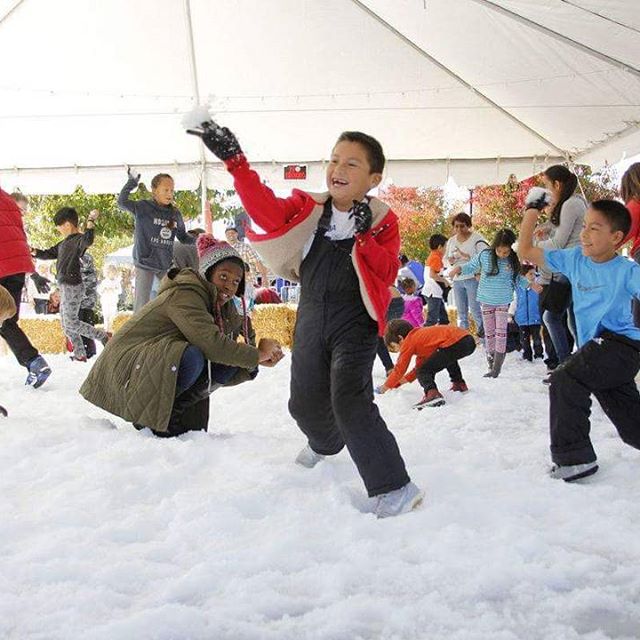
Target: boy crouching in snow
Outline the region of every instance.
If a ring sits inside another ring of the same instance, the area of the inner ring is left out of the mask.
[[[409,322],[400,319],[389,322],[385,332],[385,343],[389,351],[400,354],[394,369],[378,391],[382,393],[406,383],[414,381],[416,377],[426,393],[413,407],[420,410],[426,407],[437,407],[445,404],[444,398],[438,389],[435,380],[436,373],[444,369],[448,370],[452,384],[451,390],[464,392],[468,390],[457,361],[470,355],[475,351],[475,341],[468,331],[453,325],[439,325],[414,329]],[[416,356],[416,366],[410,372],[405,374],[413,356]]]

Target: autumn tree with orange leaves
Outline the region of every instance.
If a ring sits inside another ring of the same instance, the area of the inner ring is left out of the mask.
[[[429,253],[428,240],[430,235],[443,232],[446,226],[447,204],[443,189],[434,187],[424,188],[402,187],[391,185],[386,187],[379,193],[378,197],[392,208],[399,218],[399,228],[401,240],[401,251],[411,259],[423,262]]]

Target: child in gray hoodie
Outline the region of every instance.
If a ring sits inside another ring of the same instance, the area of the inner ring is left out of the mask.
[[[128,172],[129,179],[118,196],[118,207],[133,214],[135,223],[133,257],[135,268],[135,289],[134,312],[138,310],[151,299],[152,286],[155,278],[162,279],[166,274],[172,262],[174,241],[176,237],[184,244],[195,244],[195,238],[187,233],[181,213],[173,204],[174,190],[174,181],[169,174],[158,174],[151,180],[152,199],[134,201],[128,198],[139,182],[141,175],[129,167]]]

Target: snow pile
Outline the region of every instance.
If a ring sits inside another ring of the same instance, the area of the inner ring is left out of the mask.
[[[639,453],[622,444],[598,407],[594,408],[593,439],[600,457],[601,472],[579,486],[548,479],[547,390],[540,382],[545,367],[521,362],[511,353],[499,380],[485,379],[481,352],[461,363],[471,391],[464,395],[446,393],[448,406],[416,413],[409,406],[421,396],[416,384],[376,400],[398,440],[413,480],[428,492],[419,512],[379,522],[346,451],[308,471],[291,463],[304,441],[287,413],[289,362],[261,373],[254,383],[215,392],[209,434],[191,434],[176,440],[158,440],[87,404],[76,392],[89,366],[52,357],[53,375],[39,392],[22,386],[24,374],[11,357],[0,358],[0,401],[11,414],[0,422],[0,638],[109,640],[422,639],[474,640],[639,638],[640,624]],[[382,368],[376,363],[375,382],[382,381]],[[441,390],[447,390],[446,375],[440,374]]]

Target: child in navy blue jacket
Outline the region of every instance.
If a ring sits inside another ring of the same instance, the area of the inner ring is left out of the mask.
[[[516,307],[514,318],[519,328],[521,346],[523,351],[522,358],[532,362],[533,358],[544,358],[541,334],[541,319],[539,305],[539,294],[531,288],[526,288],[519,284],[516,288]],[[535,267],[531,265],[522,265],[521,274],[533,285],[535,277]]]

